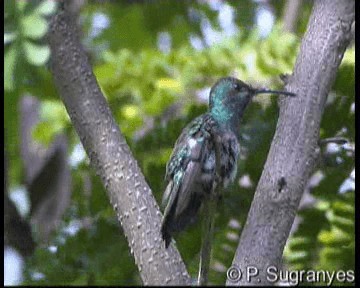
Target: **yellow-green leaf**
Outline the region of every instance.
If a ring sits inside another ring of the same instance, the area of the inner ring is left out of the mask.
[[[4,62],[4,89],[10,91],[14,90],[14,78],[15,62],[17,55],[17,51],[16,47],[13,46],[8,48],[10,49],[5,53]]]
[[[22,18],[22,26],[23,34],[28,37],[34,39],[39,39],[43,37],[45,35],[47,31],[48,25],[45,19],[38,15],[34,14],[31,14],[27,16]]]
[[[50,50],[48,46],[42,46],[33,44],[29,41],[25,41],[23,45],[24,45],[25,54],[28,61],[30,63],[34,65],[39,66],[43,65],[48,61],[50,54]]]

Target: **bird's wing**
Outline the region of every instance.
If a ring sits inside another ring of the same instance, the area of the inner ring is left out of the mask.
[[[165,180],[171,180],[179,170],[185,170],[187,165],[190,160],[194,160],[198,159],[201,155],[201,146],[203,140],[206,136],[202,128],[205,121],[204,115],[201,115],[188,124],[183,130],[176,142],[170,159],[167,164],[166,171]]]
[[[229,183],[233,182],[237,173],[237,160],[239,155],[240,149],[239,143],[236,136],[231,132],[228,131],[222,134],[222,138],[221,149],[222,153],[221,162],[221,176],[223,180],[223,184],[226,189]]]
[[[171,156],[166,166],[166,172],[165,179],[169,181],[169,182],[173,182],[173,189],[167,188],[164,194],[163,199],[163,205],[167,203],[170,195],[175,189],[174,188],[179,188],[179,185],[182,181],[190,161],[198,164],[192,165],[192,168],[198,168],[195,166],[199,165],[202,155],[202,150],[204,145],[203,141],[206,141],[206,136],[202,128],[206,119],[205,119],[204,115],[201,115],[188,124],[183,130],[176,142]]]
[[[163,197],[163,205],[166,205],[164,216],[163,228],[165,234],[183,229],[195,215],[201,203],[201,191],[194,191],[194,183],[198,181],[201,174],[202,164],[204,159],[208,154],[210,150],[210,136],[204,124],[207,120],[206,115],[202,115],[191,122],[182,132],[175,145],[174,150],[167,165],[166,178],[169,182]]]

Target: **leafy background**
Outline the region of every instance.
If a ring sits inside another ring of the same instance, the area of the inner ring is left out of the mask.
[[[297,29],[293,34],[283,32],[281,18],[286,1],[271,1],[267,4],[251,1],[215,1],[222,10],[203,1],[159,1],[87,1],[80,11],[79,22],[82,28],[82,40],[92,64],[95,75],[117,121],[159,204],[165,185],[163,181],[166,163],[177,137],[187,122],[206,111],[209,87],[220,77],[233,75],[255,86],[282,87],[278,75],[291,72],[311,10],[312,1],[304,1],[298,17]],[[38,245],[33,255],[25,260],[20,284],[37,285],[122,285],[141,284],[138,272],[124,236],[113,212],[99,179],[89,167],[89,162],[56,91],[48,66],[50,51],[46,41],[49,16],[57,10],[56,1],[5,1],[4,66],[5,112],[5,151],[10,163],[8,172],[9,193],[27,220],[31,217],[12,195],[21,191],[25,201],[29,196],[24,183],[23,166],[19,151],[19,100],[25,95],[34,95],[41,103],[41,121],[33,131],[34,140],[48,147],[58,133],[66,133],[70,143],[69,159],[71,165],[72,191],[71,200],[59,227],[53,232],[49,241]],[[354,146],[355,136],[354,113],[354,46],[347,50],[326,105],[321,127],[321,138],[340,136],[350,139],[346,145],[329,144],[322,147],[323,156],[305,192],[303,200],[284,254],[284,265],[287,269],[354,270],[355,247],[354,232]],[[226,270],[230,266],[274,132],[278,114],[277,100],[273,96],[256,99],[247,110],[242,123],[241,158],[238,179],[226,193],[217,213],[210,281],[214,284],[223,284],[226,279]],[[177,245],[192,277],[197,275],[201,235],[200,222],[176,237]],[[256,20],[261,11],[271,11],[275,21],[270,33],[264,33]],[[224,8],[234,12],[233,33],[227,33],[219,19]]]

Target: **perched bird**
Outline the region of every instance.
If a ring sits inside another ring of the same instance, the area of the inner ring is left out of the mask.
[[[254,95],[265,93],[281,94],[291,96],[296,96],[292,93],[283,91],[274,91],[266,89],[256,89],[235,78],[227,77],[217,81],[210,91],[208,112],[197,117],[184,128],[176,143],[166,167],[166,174],[165,179],[169,182],[163,196],[164,216],[161,229],[162,237],[167,248],[174,233],[181,231],[195,221],[197,213],[202,203],[211,194],[214,180],[217,174],[217,181],[225,188],[235,179],[237,170],[237,161],[239,153],[239,125],[245,109]],[[216,148],[218,152],[219,164],[216,164]]]

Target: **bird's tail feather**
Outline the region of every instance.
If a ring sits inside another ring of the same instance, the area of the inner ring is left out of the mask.
[[[170,181],[168,184],[163,197],[162,204],[165,208],[164,215],[162,223],[161,230],[162,237],[165,242],[165,246],[167,249],[169,245],[171,240],[171,230],[168,228],[170,227],[169,222],[171,222],[173,217],[174,211],[178,197],[178,191],[179,185],[174,184],[174,181]]]
[[[162,237],[165,242],[165,247],[167,248],[171,241],[173,233],[179,232],[186,228],[187,226],[195,221],[197,213],[201,205],[202,199],[201,195],[195,192],[190,194],[191,200],[187,203],[190,203],[181,211],[177,211],[178,202],[179,196],[179,191],[178,187],[173,187],[172,183],[168,183],[170,184],[172,189],[171,194],[169,198],[168,204],[165,210],[161,230]]]

